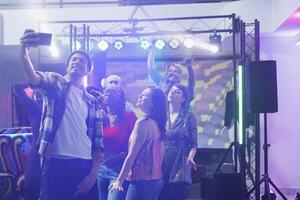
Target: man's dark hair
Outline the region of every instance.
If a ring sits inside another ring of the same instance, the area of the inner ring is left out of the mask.
[[[67,60],[67,65],[68,67],[71,58],[74,54],[78,54],[77,53],[82,55],[85,56],[88,62],[89,74],[92,70],[92,64],[90,56],[85,52],[81,50],[75,50],[77,51],[73,51],[69,56]]]

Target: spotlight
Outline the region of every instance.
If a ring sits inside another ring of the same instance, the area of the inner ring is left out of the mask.
[[[180,44],[179,40],[175,39],[171,39],[169,42],[169,44],[170,48],[175,50],[175,49],[179,48]]]
[[[72,44],[73,48],[71,48],[77,50],[81,49],[81,45],[82,46],[80,41],[79,40],[75,40],[77,41],[73,42],[73,46]]]
[[[57,46],[55,45],[51,45],[50,48],[51,55],[54,57],[59,57],[60,56],[60,52]]]
[[[155,42],[155,47],[160,50],[164,48],[166,44],[166,42],[165,41],[161,39],[157,39]]]
[[[100,40],[98,43],[98,48],[102,51],[106,51],[108,49],[109,45],[107,41],[105,40]]]
[[[194,45],[194,40],[190,39],[192,38],[188,38],[184,40],[184,46],[189,49],[193,47]]]
[[[115,40],[113,44],[114,48],[118,50],[122,49],[124,46],[124,45],[123,41],[119,40]]]
[[[198,43],[197,41],[197,47],[208,50],[213,53],[217,53],[219,50],[219,48],[215,45],[207,42],[203,42],[199,41]]]
[[[144,50],[148,49],[151,45],[151,44],[150,40],[144,39],[140,41],[140,47],[144,49]]]
[[[63,43],[62,45],[62,41],[56,38],[53,40],[52,41],[50,48],[51,55],[54,57],[59,57],[60,55],[60,49],[62,49]]]
[[[209,36],[209,41],[210,43],[218,48],[218,51],[220,51],[222,46],[221,47],[222,40],[221,42],[222,38],[221,35],[215,32]]]

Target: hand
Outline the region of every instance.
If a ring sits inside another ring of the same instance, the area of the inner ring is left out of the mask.
[[[37,34],[34,30],[30,29],[26,29],[23,35],[20,39],[21,45],[21,47],[26,48],[32,47],[36,47],[39,45],[35,44],[39,41],[39,38],[37,36],[38,32]]]
[[[197,165],[194,161],[193,158],[188,157],[186,161],[188,165],[190,165],[195,171],[197,169]]]
[[[183,65],[187,67],[191,66],[194,59],[194,58],[192,55],[191,57],[184,60]]]
[[[78,189],[74,194],[75,197],[80,195],[88,193],[95,183],[96,181],[96,177],[98,177],[94,174],[90,174],[84,178],[77,187]]]
[[[113,182],[109,187],[109,190],[115,191],[113,190],[120,191],[124,191],[123,186],[122,188],[123,183],[122,182],[117,180],[118,181]]]

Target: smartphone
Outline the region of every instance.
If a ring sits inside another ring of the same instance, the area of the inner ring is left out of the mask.
[[[35,43],[38,45],[45,46],[49,46],[51,45],[52,35],[53,34],[47,33],[37,33],[37,38],[39,38],[37,42]]]

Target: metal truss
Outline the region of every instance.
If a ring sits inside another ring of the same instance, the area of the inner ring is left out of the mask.
[[[60,21],[44,21],[40,22],[40,31],[46,30],[51,30],[56,38],[65,38],[65,40],[69,40],[70,46],[78,39],[85,41],[85,50],[88,50],[90,41],[95,40],[104,39],[110,41],[117,39],[121,39],[125,42],[135,42],[143,38],[148,38],[155,39],[161,37],[168,39],[172,37],[182,37],[200,35],[200,34],[207,39],[209,34],[216,33],[221,34],[222,38],[224,38],[233,32],[232,20],[234,15],[204,16],[188,17],[162,18],[150,18],[144,8],[138,5],[128,19],[112,20],[82,20]],[[139,10],[147,17],[143,19],[139,19],[133,18],[138,10]]]
[[[259,114],[247,114],[246,116],[247,124],[245,134],[245,162],[246,164],[245,169],[245,173],[246,183],[247,189],[253,188],[260,180],[260,153],[259,148],[260,150],[259,118]],[[244,57],[243,55],[244,64],[247,65],[251,61],[259,61],[259,23],[256,19],[254,23],[246,23],[242,22],[242,28],[244,32]],[[260,191],[258,187],[254,193],[250,194],[249,199],[253,199],[260,200]]]

